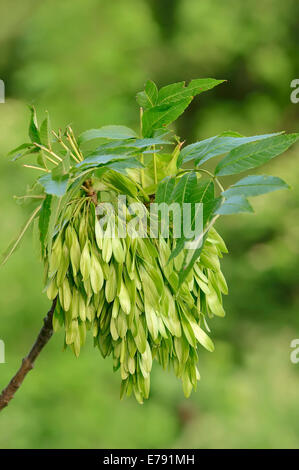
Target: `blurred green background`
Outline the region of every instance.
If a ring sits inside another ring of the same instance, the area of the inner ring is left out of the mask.
[[[3,251],[26,219],[29,211],[12,200],[14,194],[21,195],[33,176],[30,171],[10,162],[5,155],[11,148],[25,141],[29,115],[27,103],[35,104],[40,114],[48,108],[55,128],[71,123],[76,131],[113,123],[137,127],[139,117],[134,95],[150,77],[161,86],[171,82],[209,76],[227,79],[227,83],[199,97],[179,121],[177,130],[189,143],[231,129],[247,135],[278,131],[298,131],[299,106],[290,102],[290,82],[299,75],[298,26],[299,5],[297,0],[253,0],[246,2],[235,0],[122,0],[115,1],[85,0],[1,0],[0,59],[0,77],[6,83],[6,104],[0,104],[0,136],[1,170],[0,203],[1,219],[0,246]],[[290,341],[299,337],[299,225],[298,146],[262,168],[261,172],[280,176],[293,186],[293,191],[278,192],[253,201],[256,215],[227,216],[217,224],[227,243],[230,253],[223,261],[223,269],[230,287],[230,295],[225,300],[227,315],[224,319],[214,318],[212,325],[216,349],[213,355],[201,349],[200,368],[202,379],[197,390],[189,400],[184,399],[180,383],[171,375],[154,366],[150,400],[141,407],[132,399],[119,402],[119,375],[113,373],[111,361],[102,359],[89,341],[78,360],[69,352],[62,352],[62,334],[55,335],[11,404],[0,414],[0,448],[177,448],[254,448],[299,447],[299,366],[290,362]],[[0,338],[6,342],[6,364],[0,364],[0,389],[6,385],[36,337],[49,304],[42,292],[42,270],[29,233],[21,248],[0,271]]]

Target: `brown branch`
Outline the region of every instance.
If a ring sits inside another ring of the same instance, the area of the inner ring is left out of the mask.
[[[53,328],[52,324],[53,314],[56,306],[57,300],[57,296],[53,301],[52,305],[49,311],[44,319],[44,324],[30,352],[23,360],[20,368],[7,386],[2,392],[0,396],[0,411],[5,408],[14,397],[15,394],[18,390],[22,384],[26,376],[34,366],[35,361],[39,355],[42,350],[50,339],[53,333]]]
[[[84,185],[84,189],[86,192],[88,197],[90,197],[96,207],[98,204],[97,192],[94,190],[91,179],[89,179],[85,181]]]

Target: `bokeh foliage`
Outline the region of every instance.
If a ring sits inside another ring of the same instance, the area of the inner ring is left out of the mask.
[[[31,179],[30,172],[5,157],[6,152],[23,141],[27,131],[28,103],[35,103],[39,111],[50,110],[54,128],[71,123],[77,131],[112,123],[137,127],[138,117],[135,94],[149,77],[161,85],[185,79],[210,76],[227,79],[228,83],[198,98],[178,124],[177,132],[189,143],[231,129],[247,135],[283,130],[298,132],[299,105],[290,103],[290,83],[298,71],[298,2],[294,0],[211,1],[185,0],[119,0],[115,2],[92,0],[15,1],[13,9],[9,0],[2,0],[0,76],[6,83],[6,104],[0,104],[1,202],[2,229],[0,233],[0,245],[3,250],[27,217],[27,209],[12,200]],[[183,397],[179,383],[169,374],[154,367],[151,400],[140,407],[132,400],[118,402],[118,376],[112,373],[110,362],[101,360],[88,343],[78,361],[68,352],[62,353],[62,337],[59,333],[52,339],[15,399],[0,416],[0,447],[83,447],[298,447],[299,431],[299,411],[297,401],[299,382],[299,366],[289,362],[290,341],[299,336],[299,277],[298,178],[298,146],[278,160],[270,162],[263,171],[283,178],[294,187],[292,191],[274,193],[253,203],[257,214],[223,218],[218,225],[227,242],[230,253],[224,260],[223,268],[231,290],[226,302],[227,318],[212,321],[216,348],[213,354],[202,351],[201,367],[202,380],[196,393],[187,402]],[[0,388],[9,380],[38,332],[49,304],[42,291],[42,268],[31,238],[27,236],[22,247],[0,272],[0,338],[6,342],[6,364],[0,364]]]

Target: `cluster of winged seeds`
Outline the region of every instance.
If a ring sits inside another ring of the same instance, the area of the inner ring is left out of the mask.
[[[125,126],[113,125],[85,131],[77,137],[70,126],[57,132],[52,129],[48,113],[40,126],[33,106],[29,128],[30,143],[24,143],[10,152],[14,160],[30,157],[34,160],[23,166],[39,172],[38,178],[21,199],[31,200],[34,210],[21,233],[5,255],[2,265],[12,255],[31,223],[37,220],[43,261],[45,266],[47,295],[56,307],[53,317],[53,328],[65,328],[65,346],[71,346],[77,357],[90,329],[103,358],[112,354],[114,369],[121,372],[121,396],[133,394],[140,403],[149,396],[152,363],[155,358],[164,368],[171,368],[182,381],[184,394],[188,397],[200,377],[197,367],[200,345],[211,351],[215,347],[206,332],[210,332],[206,319],[214,315],[223,316],[222,295],[227,293],[227,284],[221,271],[219,259],[228,250],[213,225],[219,217],[254,211],[247,199],[290,187],[277,176],[250,174],[226,187],[221,179],[254,169],[283,153],[299,139],[299,133],[287,134],[280,132],[246,137],[236,132],[228,131],[187,145],[169,128],[191,103],[194,97],[221,84],[223,80],[205,78],[192,80],[187,84],[183,81],[158,88],[154,82],[147,81],[143,91],[137,93],[140,120],[139,133]],[[176,237],[174,229],[185,224],[171,219],[167,237],[161,227],[153,237],[151,231],[151,202],[170,207],[175,204],[181,208],[191,204],[191,238],[184,233]],[[145,214],[145,237],[133,231],[121,234],[112,227],[133,222],[130,205],[141,202]],[[104,202],[110,204],[113,210],[107,214],[104,224],[101,215]],[[217,159],[214,169],[203,167],[207,162],[211,163]],[[202,223],[201,233],[195,230],[198,221]]]
[[[84,198],[75,206],[72,215],[54,240],[46,268],[47,276],[47,294],[50,299],[58,298],[53,320],[54,329],[65,327],[65,344],[70,345],[77,357],[85,342],[87,330],[91,330],[94,338],[94,345],[98,347],[103,357],[112,355],[114,371],[120,369],[121,379],[121,396],[133,394],[141,404],[144,398],[148,398],[150,389],[150,374],[154,358],[165,368],[172,367],[177,377],[181,378],[185,395],[189,396],[200,377],[197,367],[199,343],[210,351],[214,348],[211,340],[200,326],[203,321],[208,330],[205,317],[213,314],[223,316],[222,293],[227,294],[227,286],[220,268],[219,259],[227,250],[223,241],[214,228],[210,229],[201,256],[180,287],[178,274],[185,256],[184,250],[173,260],[168,262],[175,240],[160,238],[155,239],[127,236],[123,238],[109,236],[109,230],[104,232],[96,214],[95,207],[90,199]],[[113,201],[116,195],[105,191],[105,199]]]

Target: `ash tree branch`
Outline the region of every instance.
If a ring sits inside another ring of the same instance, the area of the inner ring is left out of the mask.
[[[25,378],[30,371],[34,366],[35,361],[52,336],[53,332],[52,320],[57,301],[57,296],[53,301],[52,305],[45,318],[44,319],[44,324],[40,331],[38,336],[31,350],[28,355],[24,358],[21,365],[19,369],[15,375],[11,380],[7,386],[2,392],[0,396],[0,411],[4,409],[14,397],[15,394],[21,386]]]

